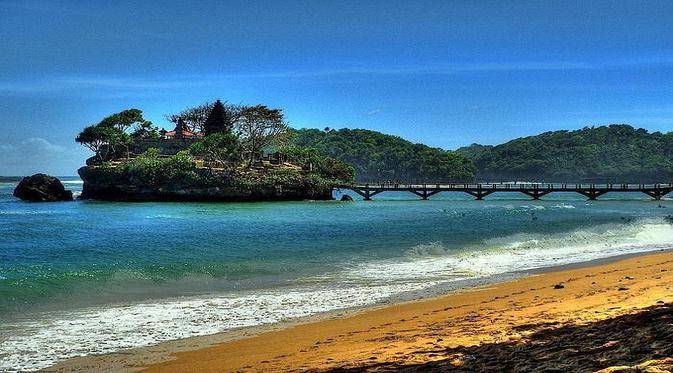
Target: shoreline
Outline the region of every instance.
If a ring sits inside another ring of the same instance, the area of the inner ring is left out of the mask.
[[[536,279],[545,279],[554,278],[579,271],[590,271],[607,266],[616,266],[634,261],[665,257],[673,261],[673,251],[660,250],[626,254],[582,262],[545,267],[476,279],[441,285],[433,289],[426,289],[396,296],[382,302],[362,308],[330,311],[305,317],[274,323],[230,330],[210,335],[193,337],[164,342],[152,346],[140,347],[108,354],[72,358],[58,363],[43,371],[84,371],[88,370],[123,371],[137,371],[146,367],[156,370],[181,370],[187,366],[191,369],[197,369],[189,364],[204,360],[202,354],[211,357],[216,350],[220,352],[233,348],[241,349],[243,345],[254,343],[256,352],[275,343],[265,343],[264,339],[275,338],[284,334],[291,334],[298,329],[330,327],[341,324],[349,324],[376,314],[385,318],[386,314],[395,314],[399,308],[422,308],[430,304],[455,300],[462,298],[479,298],[486,293],[523,283]],[[197,366],[201,370],[266,370],[307,369],[297,362],[289,363],[282,359],[286,363],[282,367],[268,364],[275,355],[271,349],[266,359],[259,358],[256,363],[267,361],[264,366],[251,364],[252,357],[247,360],[248,364],[239,365],[226,358],[227,364],[223,366],[222,361],[206,366]],[[351,365],[340,365],[335,363],[355,360],[350,358],[336,359],[330,356],[329,360],[314,364],[308,368],[321,370]]]

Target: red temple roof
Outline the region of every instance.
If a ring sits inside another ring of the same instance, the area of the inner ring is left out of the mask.
[[[182,120],[179,120],[174,130],[166,132],[164,135],[167,138],[176,138],[174,137],[183,138],[191,138],[202,137],[205,135],[201,132],[196,133],[189,130]]]

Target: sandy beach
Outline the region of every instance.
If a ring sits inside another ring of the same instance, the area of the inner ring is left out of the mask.
[[[522,371],[550,369],[580,371],[594,371],[611,367],[610,371],[624,370],[624,366],[640,366],[666,371],[672,366],[673,350],[673,308],[673,252],[665,252],[625,258],[605,263],[594,263],[585,267],[558,270],[433,298],[363,311],[328,315],[317,321],[300,320],[290,324],[270,326],[164,343],[157,346],[108,355],[71,359],[47,371],[85,370],[175,372],[271,371],[418,370],[456,370],[473,371],[499,369]]]

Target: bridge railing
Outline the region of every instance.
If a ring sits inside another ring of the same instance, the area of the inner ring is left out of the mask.
[[[500,190],[517,190],[521,189],[558,190],[600,189],[603,190],[638,190],[649,189],[672,188],[673,183],[657,183],[637,184],[615,183],[547,183],[525,182],[474,183],[421,182],[371,182],[359,183],[354,184],[359,187],[369,188],[390,189],[473,189]]]

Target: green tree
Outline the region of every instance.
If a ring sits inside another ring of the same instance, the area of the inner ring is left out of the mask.
[[[203,125],[204,131],[206,135],[209,135],[217,133],[229,133],[232,131],[233,127],[232,119],[226,109],[223,103],[218,99],[214,104],[206,120]]]
[[[118,128],[97,125],[87,127],[76,137],[75,141],[92,150],[99,161],[106,161],[126,151],[131,142],[130,136]]]
[[[299,164],[324,178],[340,181],[342,183],[350,183],[354,181],[355,175],[355,169],[350,165],[346,163],[325,155],[315,148],[306,148],[293,145],[287,145],[279,148],[278,152],[282,155],[284,159],[295,164]]]
[[[159,129],[155,126],[149,121],[143,121],[145,122],[140,122],[135,125],[134,130],[131,134],[131,137],[134,141],[146,139],[158,139],[160,136]]]
[[[263,105],[257,105],[255,106],[245,107],[241,112],[240,118],[237,122],[236,130],[241,139],[243,151],[251,164],[256,159],[263,154],[264,149],[274,146],[282,145],[284,141],[287,137],[288,125],[285,121],[283,113],[281,109],[271,109]]]
[[[303,147],[312,147],[327,155],[352,165],[355,169],[358,181],[378,181],[387,180],[435,182],[440,181],[464,182],[473,180],[475,169],[472,162],[459,154],[437,148],[432,148],[422,144],[415,144],[399,137],[368,130],[352,129],[331,130],[327,132],[314,129],[303,129],[299,130],[291,130],[294,144]]]
[[[156,133],[158,135],[157,129],[151,123],[143,118],[142,111],[137,109],[129,109],[104,117],[98,124],[88,126],[74,139],[79,143],[93,151],[98,161],[106,161],[116,157],[123,156],[127,151],[133,140],[145,136],[151,136]],[[127,132],[131,127],[135,129],[133,137],[129,136]]]
[[[167,120],[176,126],[181,119],[192,132],[205,132],[205,124],[216,103],[207,101],[203,103],[192,107],[189,107],[177,113],[164,115]],[[225,117],[228,121],[227,127],[233,128],[234,124],[239,116],[242,109],[241,105],[234,105],[226,103],[222,103],[222,105],[226,114]]]
[[[100,121],[98,125],[105,127],[113,127],[118,129],[121,131],[125,131],[135,125],[144,125],[148,122],[143,118],[142,111],[138,109],[128,109],[117,113],[113,114],[104,118],[104,119]]]
[[[237,137],[231,133],[216,133],[207,136],[201,140],[191,145],[188,151],[193,155],[202,158],[207,161],[216,162],[222,165],[232,162],[236,162],[240,160],[240,144]]]
[[[497,146],[466,149],[464,153],[471,155],[478,169],[478,178],[485,181],[502,180],[528,180],[552,182],[670,182],[673,178],[673,136],[657,132],[649,133],[645,130],[622,124],[614,124],[609,126],[589,127],[573,131],[553,131],[534,136],[519,138]]]

